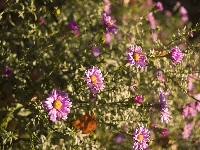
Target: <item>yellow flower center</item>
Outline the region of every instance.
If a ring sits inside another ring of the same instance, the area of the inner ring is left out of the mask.
[[[138,61],[140,58],[140,54],[139,54],[135,52],[134,51],[133,56],[134,60]]]
[[[137,138],[140,142],[141,141],[143,140],[143,135],[139,134]]]
[[[92,83],[94,83],[94,85],[97,81],[97,77],[94,75],[93,74],[90,78]]]
[[[53,103],[53,107],[58,110],[61,108],[62,104],[60,100],[55,100]]]

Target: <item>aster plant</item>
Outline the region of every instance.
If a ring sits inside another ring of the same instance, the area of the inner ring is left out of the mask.
[[[171,11],[175,12],[166,11],[166,3],[156,2],[143,0],[139,1],[134,0],[118,1],[105,0],[101,1],[76,0],[71,1],[44,0],[40,1],[26,0],[0,0],[0,27],[1,31],[0,42],[1,47],[0,60],[1,71],[0,82],[0,149],[43,149],[132,149],[139,150],[158,149],[173,149],[175,145],[179,149],[196,149],[200,143],[199,127],[200,121],[200,104],[196,102],[200,100],[199,77],[200,63],[199,39],[195,40],[199,33],[199,26],[192,23],[187,24],[193,16],[186,6],[184,10],[180,1]],[[53,89],[48,96],[44,96],[49,89]],[[70,91],[69,97],[64,91]],[[135,128],[139,124],[147,124]],[[150,141],[150,132],[151,136],[153,142]],[[182,11],[177,15],[178,10]],[[192,80],[188,81],[190,76]]]
[[[72,103],[68,97],[68,94],[58,89],[53,89],[53,90],[43,102],[44,109],[45,108],[48,112],[49,117],[50,115],[50,120],[54,122],[58,120],[66,120],[68,117],[69,112],[70,114],[70,108],[72,107]]]

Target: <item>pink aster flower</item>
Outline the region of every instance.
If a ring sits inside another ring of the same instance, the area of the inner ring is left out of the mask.
[[[72,102],[70,102],[70,99],[69,99],[67,94],[57,89],[55,89],[50,93],[48,98],[45,98],[47,99],[43,101],[43,105],[47,111],[49,111],[48,115],[50,116],[50,120],[54,122],[57,120],[62,120],[60,119],[66,120],[69,113],[70,113],[70,109],[72,106]]]
[[[182,60],[184,55],[180,49],[178,48],[180,47],[175,46],[177,47],[172,48],[170,54],[171,59],[174,65],[178,64],[176,63],[181,63]]]
[[[182,137],[185,139],[189,138],[189,137],[191,133],[192,127],[193,129],[193,124],[186,124],[184,127],[182,134]]]
[[[149,21],[150,25],[151,28],[154,29],[155,29],[157,25],[156,26],[156,21],[154,17],[152,12],[150,12],[147,16],[147,20]]]
[[[150,135],[150,131],[142,125],[143,126],[138,127],[133,134],[133,138],[132,139],[134,143],[133,148],[135,150],[143,150],[148,147],[148,142],[150,142],[150,138],[149,140]]]
[[[117,34],[118,30],[118,28],[116,24],[115,25],[115,20],[112,20],[111,16],[109,16],[104,12],[102,15],[102,21],[105,27],[106,31],[106,32],[110,33]]]
[[[142,96],[143,95],[136,94],[135,98],[134,96],[134,101],[137,103],[141,104],[143,99]]]
[[[99,91],[103,89],[104,85],[103,79],[104,81],[104,79],[102,75],[101,70],[96,67],[92,66],[91,68],[85,71],[85,76],[84,78],[87,83],[87,84],[90,89],[91,93],[95,94],[99,92]]]
[[[182,114],[183,118],[191,118],[195,116],[196,114],[196,106],[195,102],[192,102],[190,103],[183,108]]]
[[[131,45],[129,48],[129,49],[126,59],[127,57],[128,62],[132,65],[131,66],[141,67],[142,68],[146,66],[147,64],[146,62],[147,58],[142,52],[142,48],[139,46],[135,45]]]

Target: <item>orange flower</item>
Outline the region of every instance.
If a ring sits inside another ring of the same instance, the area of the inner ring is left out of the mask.
[[[95,119],[94,113],[91,111],[91,115],[88,114],[90,113],[86,113],[86,114],[82,116],[78,119],[72,122],[72,125],[75,129],[83,131],[82,132],[82,134],[88,134],[95,130],[97,126],[97,123]]]

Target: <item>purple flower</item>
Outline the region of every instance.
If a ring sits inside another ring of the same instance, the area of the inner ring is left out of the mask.
[[[182,133],[182,137],[185,139],[189,138],[189,137],[191,133],[192,127],[193,129],[193,124],[186,124],[184,127],[184,129]]]
[[[119,144],[124,140],[125,136],[125,134],[123,133],[120,133],[116,134],[115,138],[115,142],[118,144]]]
[[[12,74],[12,70],[8,67],[5,67],[3,71],[4,75],[7,77],[11,75]]]
[[[92,52],[95,57],[98,57],[100,55],[100,51],[98,47],[97,46],[93,46],[92,48]]]
[[[151,28],[154,29],[156,28],[156,21],[154,17],[152,12],[150,12],[147,16],[147,20],[149,21],[150,25]]]
[[[136,150],[143,150],[148,147],[148,142],[150,142],[150,138],[149,140],[150,135],[150,131],[142,125],[143,126],[138,127],[133,134],[133,138],[132,139],[134,143],[133,149]]]
[[[143,99],[142,100],[142,95],[136,94],[136,96],[134,98],[135,102],[141,104]]]
[[[168,133],[168,129],[164,128],[163,130],[162,128],[161,134],[162,132],[162,136],[166,136]]]
[[[146,62],[147,58],[142,52],[142,48],[139,46],[135,45],[131,45],[129,48],[128,55],[127,53],[127,58],[128,62],[132,65],[131,66],[141,67],[142,68],[146,66],[147,64]]]
[[[95,94],[99,92],[99,91],[103,89],[104,85],[103,79],[104,81],[104,79],[102,75],[101,70],[96,67],[92,66],[91,68],[85,71],[85,76],[84,78],[87,83],[87,84],[90,89],[91,93]]]
[[[161,2],[157,2],[156,5],[156,7],[158,11],[162,11],[163,10],[163,6]]]
[[[69,29],[73,31],[78,30],[78,27],[76,22],[74,21],[69,21],[68,25]]]
[[[48,115],[50,116],[50,120],[54,122],[57,120],[62,120],[60,119],[66,120],[68,115],[70,112],[70,107],[72,107],[72,102],[70,102],[70,99],[69,99],[67,94],[63,92],[58,89],[52,89],[54,90],[50,93],[48,98],[45,98],[47,99],[43,101],[43,105],[47,111],[49,111]]]
[[[184,55],[180,49],[176,46],[177,47],[172,48],[170,54],[171,59],[174,65],[175,64],[176,66],[177,63],[181,63],[182,60]]]
[[[102,21],[105,27],[106,31],[107,32],[115,34],[117,34],[118,30],[118,28],[116,24],[115,25],[115,20],[112,20],[111,16],[109,16],[104,12],[102,15]]]
[[[163,90],[159,89],[158,93],[159,91],[159,100],[161,107],[162,110],[164,108],[167,107],[166,98],[168,97],[169,93],[170,92],[165,92],[164,94]]]

